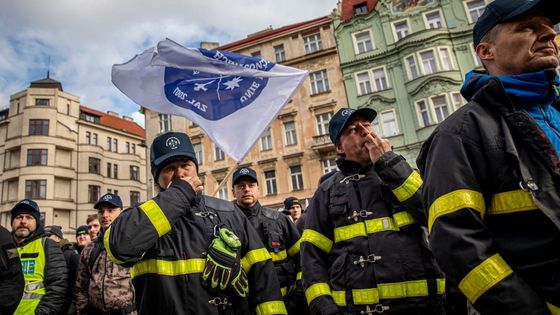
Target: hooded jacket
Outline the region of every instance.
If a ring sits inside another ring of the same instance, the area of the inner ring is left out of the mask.
[[[526,109],[530,106],[558,106],[554,96],[555,74],[553,70],[543,72],[540,91],[544,91],[529,104],[512,93],[508,93],[501,78],[492,77],[479,83],[481,75],[470,75],[462,91],[469,102],[440,124],[424,144],[417,161],[424,181],[423,193],[430,234],[430,242],[436,258],[452,285],[457,286],[478,311],[485,314],[556,314],[560,309],[560,213],[560,166],[557,152],[544,131]]]

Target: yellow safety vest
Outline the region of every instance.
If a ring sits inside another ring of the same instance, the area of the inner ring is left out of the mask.
[[[45,266],[46,264],[43,238],[39,238],[21,247],[17,247],[20,258],[25,281],[25,286],[22,298],[14,314],[34,314],[35,310],[46,291],[44,284]]]

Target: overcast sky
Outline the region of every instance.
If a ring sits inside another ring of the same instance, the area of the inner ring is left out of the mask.
[[[270,25],[275,28],[316,18],[330,14],[337,4],[337,0],[231,0],[227,1],[209,0],[185,0],[181,1],[163,0],[51,0],[47,1],[27,0],[0,0],[0,109],[9,106],[9,96],[27,88],[31,81],[45,78],[50,56],[50,77],[61,82],[65,91],[79,97],[83,105],[106,112],[110,110],[133,117],[139,124],[144,125],[143,116],[138,111],[139,107],[116,89],[111,82],[111,65],[128,61],[136,54],[164,39],[169,38],[187,47],[198,47],[201,41],[212,41],[224,44],[244,38],[249,34],[266,28]]]

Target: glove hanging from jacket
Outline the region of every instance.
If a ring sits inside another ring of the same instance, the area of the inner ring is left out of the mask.
[[[248,281],[245,273],[241,266],[239,255],[239,250],[241,246],[241,242],[237,236],[231,231],[225,227],[216,227],[218,230],[208,249],[208,253],[206,259],[206,264],[202,274],[202,279],[208,283],[211,288],[225,290],[230,284],[234,291],[242,297],[245,297],[248,291]]]

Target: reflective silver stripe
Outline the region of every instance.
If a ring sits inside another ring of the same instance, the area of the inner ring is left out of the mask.
[[[30,283],[26,284],[25,289],[27,291],[33,291],[35,290],[44,288],[44,283],[42,282],[37,282],[33,283]]]
[[[34,300],[41,299],[43,296],[43,294],[36,293],[32,293],[24,292],[22,296],[22,300]]]

